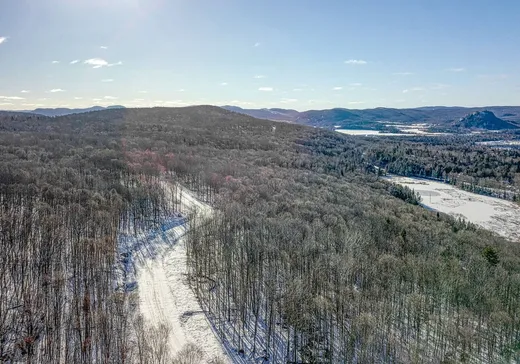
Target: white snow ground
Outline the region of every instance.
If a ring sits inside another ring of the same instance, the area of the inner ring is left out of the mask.
[[[456,217],[461,217],[484,228],[492,231],[513,241],[520,241],[520,206],[510,201],[500,199],[476,194],[459,189],[451,185],[424,179],[395,176],[389,176],[386,179],[392,182],[407,186],[420,194],[422,198],[421,204],[437,211],[449,214]]]
[[[180,225],[159,234],[146,244],[142,244],[137,259],[136,267],[140,310],[146,323],[157,327],[161,323],[167,324],[171,329],[169,344],[172,357],[181,350],[184,345],[190,342],[200,347],[204,352],[204,361],[207,362],[213,358],[218,357],[230,363],[229,358],[208,321],[186,279],[186,256],[185,245],[183,237],[187,229],[186,225]],[[183,188],[177,191],[177,198],[182,196],[181,213],[186,214],[197,211],[203,219],[210,217],[212,213],[211,207],[197,200],[188,190]],[[162,187],[169,190],[170,185],[164,182]]]

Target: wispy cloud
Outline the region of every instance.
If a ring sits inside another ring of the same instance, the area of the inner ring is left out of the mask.
[[[107,83],[113,82],[115,80],[113,79],[102,79],[102,82]]]
[[[70,62],[71,65],[76,64],[80,62],[80,60],[74,60]]]
[[[509,78],[509,75],[507,74],[481,74],[477,76],[478,78],[488,80],[494,81],[503,80]]]
[[[298,101],[298,99],[292,98],[284,98],[280,100],[280,103],[286,104],[290,103],[294,103]]]
[[[223,82],[219,85],[223,86],[227,86],[229,84],[227,82]]]
[[[30,90],[21,90],[21,93],[30,93]]]
[[[84,98],[82,97],[74,97],[74,100],[81,100]]]
[[[137,98],[132,101],[134,102],[141,102],[146,100],[141,98]]]
[[[0,106],[6,106],[13,105],[13,103],[3,102],[4,103],[0,103]]]
[[[105,49],[105,50],[109,48],[106,46],[100,46],[100,49]]]
[[[350,86],[355,87],[363,86],[362,85],[362,83],[350,83]]]
[[[51,64],[58,64],[61,62],[57,60],[55,60],[51,62],[53,63]]]
[[[49,92],[53,93],[64,92],[66,91],[60,88],[54,88],[56,89],[51,89]]]
[[[333,88],[333,90],[338,91],[343,89],[343,87],[339,86],[337,86]]]
[[[295,92],[299,92],[304,90],[301,88],[294,88],[293,91]]]
[[[467,70],[464,68],[450,68],[446,71],[453,72],[463,72]]]
[[[95,68],[110,67],[115,66],[122,65],[122,62],[120,61],[116,63],[110,63],[103,59],[99,58],[93,58],[85,61],[84,60],[84,64],[92,65],[94,69]]]
[[[401,76],[405,76],[414,75],[414,73],[410,72],[395,72],[397,73],[393,73],[393,75]]]
[[[416,92],[420,91],[424,91],[425,89],[422,87],[414,87],[412,88],[403,90],[402,93]]]
[[[145,90],[141,90],[141,91],[138,92],[144,94],[148,93],[149,92]]]
[[[118,97],[110,96],[105,96],[104,99],[109,100],[114,100],[118,99]]]
[[[445,89],[451,87],[451,85],[447,84],[440,83],[436,83],[431,86],[432,91],[433,90],[440,90]]]
[[[3,36],[1,37],[0,38],[0,44],[2,44],[7,41],[8,38]]]
[[[101,101],[103,100],[99,98],[95,98],[93,99],[92,100],[92,101],[97,102]]]
[[[10,100],[25,100],[25,98],[16,96],[0,96],[0,99],[5,100],[3,101]]]
[[[263,79],[267,77],[263,75],[262,75],[256,75],[252,78],[257,79]]]
[[[254,47],[259,47],[261,44],[262,43],[256,42],[254,45]]]
[[[39,107],[44,106],[44,104],[28,103],[23,103],[22,106],[24,106]]]
[[[183,106],[188,105],[187,103],[182,100],[173,100],[169,101],[165,101],[164,104],[170,105]]]
[[[358,65],[364,65],[368,63],[367,61],[363,60],[362,60],[351,59],[344,62],[345,64]]]
[[[178,92],[185,92],[185,89],[179,89]]]
[[[353,105],[357,105],[364,104],[366,103],[363,101],[352,101],[347,104]]]
[[[273,88],[271,87],[261,87],[257,90],[262,91],[269,92],[273,91]]]

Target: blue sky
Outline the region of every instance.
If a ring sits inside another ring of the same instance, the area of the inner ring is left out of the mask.
[[[337,107],[356,108],[444,105],[480,106],[520,104],[520,2],[512,0],[489,1],[479,0],[331,0],[327,1],[285,0],[242,1],[236,0],[5,0],[0,2],[0,109],[30,109],[38,107],[77,107],[119,104],[127,106],[181,106],[193,104],[232,104],[243,107],[281,107],[301,110]]]

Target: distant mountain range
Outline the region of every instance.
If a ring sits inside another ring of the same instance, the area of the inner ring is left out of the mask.
[[[264,119],[292,122],[306,125],[329,128],[364,129],[387,130],[392,129],[392,123],[410,124],[421,123],[426,123],[439,128],[460,128],[471,124],[471,129],[482,129],[495,130],[515,128],[520,126],[520,106],[500,106],[476,108],[454,107],[427,107],[404,109],[384,108],[366,109],[362,110],[338,108],[322,110],[312,110],[301,112],[289,109],[244,109],[234,106],[223,106],[224,109]],[[469,120],[469,124],[460,124],[460,120],[473,113],[488,111],[502,123],[490,119],[491,115],[483,114],[482,121],[474,120]],[[500,129],[491,129],[496,127]]]
[[[53,117],[56,116],[61,116],[73,114],[84,113],[94,111],[98,111],[110,109],[120,109],[126,107],[119,105],[112,105],[114,106],[103,107],[99,106],[95,106],[87,108],[78,108],[74,109],[66,108],[40,108],[33,110],[27,110],[23,112]]]

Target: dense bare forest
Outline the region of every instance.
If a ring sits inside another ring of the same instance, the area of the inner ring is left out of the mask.
[[[203,224],[192,224],[187,241],[190,282],[221,340],[246,362],[261,358],[270,362],[327,363],[400,363],[513,362],[520,359],[520,247],[462,221],[421,208],[414,192],[379,180],[374,170],[370,143],[331,132],[296,125],[259,120],[213,107],[112,110],[56,118],[10,115],[0,119],[0,357],[5,362],[44,363],[167,363],[163,355],[145,343],[146,330],[135,316],[134,294],[117,288],[115,273],[118,237],[121,230],[152,227],[174,211],[157,182],[169,178],[195,191],[202,200],[210,203],[220,212]],[[159,342],[161,330],[151,334]],[[173,362],[190,362],[181,358]]]

